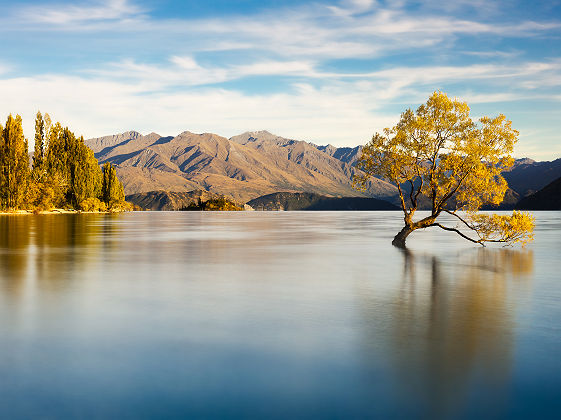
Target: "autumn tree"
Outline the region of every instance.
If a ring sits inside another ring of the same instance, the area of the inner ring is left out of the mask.
[[[18,114],[15,118],[10,114],[7,119],[6,124],[1,133],[0,140],[0,207],[10,209],[18,209],[24,198],[24,195],[27,188],[29,176],[29,161],[27,141],[23,135],[22,120]]]
[[[48,177],[44,166],[46,147],[46,138],[49,132],[49,128],[46,124],[46,119],[50,117],[46,113],[45,118],[38,111],[35,121],[35,139],[32,170],[29,184],[25,194],[24,205],[26,209],[32,209],[38,211],[51,210],[54,206],[54,201],[62,201],[59,194],[58,200],[56,200],[56,184],[52,177]]]
[[[117,177],[115,168],[107,161],[103,166],[102,200],[110,207],[120,203],[125,203],[125,197],[123,187],[121,183]]]
[[[38,211],[51,209],[57,207],[91,211],[106,211],[109,206],[111,211],[131,210],[132,206],[125,202],[123,187],[116,175],[115,170],[110,164],[104,175],[92,150],[86,146],[83,137],[79,137],[59,123],[53,125],[48,114],[43,115],[38,111],[35,122],[35,143],[33,159],[33,171],[29,167],[28,143],[23,134],[21,116],[8,117],[5,128],[0,125],[0,209],[16,210],[21,209]]]
[[[77,138],[73,132],[57,123],[50,128],[49,142],[45,159],[45,166],[48,178],[54,181],[55,186],[62,194],[66,203],[73,208],[79,208],[81,203],[88,198],[96,198],[101,195],[102,183],[102,175],[97,161],[92,151],[84,143],[83,137]]]
[[[534,219],[528,214],[514,211],[512,215],[483,214],[478,212],[483,204],[501,204],[508,186],[501,172],[511,167],[514,161],[511,154],[518,135],[503,114],[494,118],[482,117],[477,123],[471,119],[468,105],[441,92],[434,92],[427,101],[414,112],[410,109],[405,111],[396,125],[374,135],[372,139],[363,149],[357,167],[364,172],[355,177],[355,184],[362,189],[371,176],[381,177],[396,185],[405,222],[404,226],[392,241],[393,245],[405,248],[406,238],[415,230],[434,227],[454,232],[467,240],[483,245],[488,242],[498,242],[508,244],[519,242],[525,243],[533,239]],[[430,214],[415,221],[414,216],[422,200],[428,201]],[[443,214],[448,214],[457,220],[456,226],[448,226],[436,220]]]
[[[45,123],[41,112],[38,112],[36,116],[35,125],[35,141],[33,159],[33,171],[36,176],[40,176],[43,169],[44,150],[45,134]]]

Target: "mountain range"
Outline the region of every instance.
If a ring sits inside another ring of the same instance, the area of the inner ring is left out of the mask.
[[[178,191],[202,190],[228,195],[237,201],[245,202],[260,196],[280,191],[295,192],[308,192],[330,196],[361,196],[392,200],[396,197],[395,187],[388,182],[375,178],[370,181],[363,193],[352,188],[352,177],[358,170],[351,164],[356,160],[357,152],[350,149],[344,153],[333,147],[325,149],[307,142],[283,138],[265,131],[249,132],[228,139],[212,133],[196,134],[186,131],[174,137],[163,137],[154,133],[144,136],[132,131],[118,135],[86,140],[86,144],[93,150],[100,164],[110,161],[115,167],[127,195],[157,190]]]
[[[229,196],[236,201],[244,203],[259,197],[277,192],[312,193],[323,196],[342,197],[372,197],[398,203],[395,187],[382,179],[372,178],[365,191],[358,191],[352,187],[352,177],[359,171],[354,166],[361,153],[362,146],[350,147],[320,146],[304,141],[284,138],[265,131],[248,132],[229,138],[210,133],[197,134],[186,131],[176,136],[164,137],[155,133],[144,135],[134,131],[86,140],[86,144],[93,150],[100,164],[109,162],[114,165],[128,195],[158,191],[184,192],[198,190]],[[551,162],[537,162],[527,158],[517,160],[512,168],[503,174],[510,188],[500,208],[509,209],[514,207],[519,200],[537,191],[561,176],[561,158]]]

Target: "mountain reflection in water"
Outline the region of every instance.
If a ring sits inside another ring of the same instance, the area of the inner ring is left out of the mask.
[[[477,248],[449,234],[429,231],[412,236],[408,252],[389,245],[402,220],[394,212],[192,213],[160,213],[0,216],[0,418],[57,417],[151,418],[196,417],[292,418],[297,417],[459,418],[488,417],[505,418],[552,417],[561,407],[556,394],[561,385],[560,364],[556,351],[561,345],[559,326],[561,286],[557,280],[561,264],[555,257],[561,249],[561,218],[558,213],[539,214],[536,242],[525,249]]]

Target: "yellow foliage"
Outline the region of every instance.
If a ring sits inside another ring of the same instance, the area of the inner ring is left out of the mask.
[[[503,242],[511,244],[519,242],[524,246],[529,242],[533,240],[533,230],[535,226],[535,218],[526,212],[514,211],[512,215],[483,214],[479,213],[469,213],[467,219],[483,242]]]
[[[21,116],[8,117],[5,128],[0,125],[0,209],[16,210],[21,209],[40,211],[49,210],[53,208],[80,209],[91,211],[106,211],[108,207],[112,211],[132,210],[132,205],[125,202],[123,187],[116,175],[115,169],[109,163],[105,166],[109,170],[102,173],[93,151],[85,145],[83,137],[78,137],[67,128],[63,128],[60,123],[53,124],[48,114],[43,117],[39,111],[35,121],[35,146],[32,171],[30,172],[27,141],[23,135]]]
[[[364,188],[370,177],[377,176],[396,184],[405,218],[405,224],[411,231],[436,225],[450,231],[434,221],[443,212],[452,213],[473,230],[481,228],[479,244],[497,237],[502,242],[526,242],[530,240],[533,224],[529,223],[531,217],[523,213],[506,220],[503,216],[489,220],[480,219],[471,226],[456,213],[460,210],[468,211],[472,215],[484,204],[500,204],[508,187],[501,173],[513,165],[511,154],[519,134],[503,114],[494,118],[482,117],[475,123],[470,117],[467,103],[452,99],[442,92],[435,92],[414,113],[410,108],[403,113],[397,125],[375,134],[370,142],[364,146],[357,167],[363,172],[353,178],[356,188]],[[431,208],[431,215],[417,222],[412,220],[420,197],[428,198]]]
[[[52,186],[45,182],[39,182],[34,181],[30,182],[26,191],[24,206],[30,210],[39,211],[51,211],[55,206],[54,201],[55,203],[56,192]]]
[[[112,212],[130,211],[134,210],[134,207],[132,203],[127,202],[124,200],[114,200],[110,201],[106,209]]]
[[[97,198],[93,197],[89,197],[81,202],[79,206],[82,211],[96,212],[98,211],[103,212],[107,211],[107,204]]]

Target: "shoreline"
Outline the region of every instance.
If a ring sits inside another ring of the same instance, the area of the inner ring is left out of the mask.
[[[59,209],[54,209],[46,211],[23,210],[5,211],[0,211],[0,216],[3,215],[39,215],[62,214],[102,214],[121,213],[126,211],[83,211],[79,210]]]

